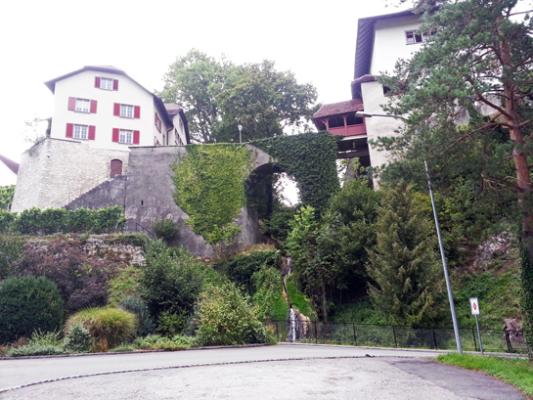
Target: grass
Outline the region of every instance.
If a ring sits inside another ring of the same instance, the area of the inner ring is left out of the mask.
[[[438,357],[438,361],[447,364],[461,367],[472,370],[481,371],[487,374],[495,377],[516,387],[529,396],[533,396],[533,364],[526,360],[516,359],[507,359],[494,357],[469,355],[447,354]]]
[[[286,284],[289,298],[292,304],[303,314],[308,317],[312,320],[316,319],[316,314],[313,308],[311,301],[305,294],[300,291],[295,280],[294,274],[288,277]]]

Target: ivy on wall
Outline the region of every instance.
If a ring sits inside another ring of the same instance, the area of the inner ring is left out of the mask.
[[[239,226],[234,222],[245,203],[245,181],[251,169],[251,153],[243,146],[227,145],[222,144],[218,145],[187,145],[187,156],[174,167],[174,182],[176,189],[175,199],[178,206],[182,208],[189,216],[188,223],[195,232],[203,236],[209,243],[214,244],[229,240],[239,232]]]
[[[286,136],[279,136],[250,143],[260,148],[274,158],[277,165],[295,178],[299,187],[302,204],[312,205],[315,209],[320,210],[326,207],[330,197],[340,188],[336,168],[336,139],[329,134],[323,132]]]

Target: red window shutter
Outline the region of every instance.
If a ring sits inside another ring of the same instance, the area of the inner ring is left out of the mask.
[[[134,106],[134,118],[140,118],[140,106]]]
[[[120,116],[120,104],[118,103],[114,103],[114,110],[113,115],[116,116]]]
[[[139,144],[140,142],[140,132],[137,130],[136,129],[133,133],[133,144]]]
[[[66,128],[66,137],[68,138],[72,138],[73,136],[73,124],[71,123],[67,123]]]
[[[95,126],[91,125],[89,126],[88,139],[91,140],[95,140]]]
[[[100,77],[95,77],[95,82],[94,86],[97,88],[100,88]]]
[[[112,135],[112,141],[118,143],[119,141],[119,129],[117,128],[113,128]]]
[[[69,111],[73,111],[75,110],[76,98],[72,97],[69,97],[68,100],[68,109]]]
[[[118,91],[118,85],[119,81],[116,79],[114,79],[113,82],[113,89],[114,91]]]
[[[97,111],[97,101],[95,100],[91,100],[90,103],[90,113],[96,113]]]

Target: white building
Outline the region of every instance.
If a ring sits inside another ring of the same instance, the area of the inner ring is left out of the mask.
[[[333,135],[342,137],[338,150],[339,158],[349,158],[358,157],[365,166],[379,167],[390,161],[390,155],[377,149],[371,142],[380,137],[392,136],[400,124],[398,120],[387,117],[358,118],[354,113],[358,112],[368,114],[384,114],[382,106],[389,101],[382,84],[378,82],[375,77],[385,72],[392,72],[398,59],[409,59],[420,47],[428,36],[420,30],[421,22],[419,17],[410,10],[396,13],[359,19],[355,57],[354,79],[351,84],[352,100],[324,105],[314,114],[313,119],[318,129],[328,131]]]
[[[113,67],[87,66],[46,82],[46,86],[55,94],[55,109],[51,129],[50,138],[85,141],[96,147],[109,148],[123,148],[128,146],[181,145],[188,143],[188,134],[183,113],[170,115],[159,97],[150,92],[130,77],[123,71]],[[173,112],[177,106],[171,105]],[[178,123],[174,124],[174,118]]]
[[[163,104],[162,100],[130,77],[124,71],[108,66],[87,66],[46,82],[46,86],[54,93],[55,110],[47,137],[23,153],[17,175],[17,183],[11,211],[19,212],[32,207],[42,208],[63,207],[107,180],[126,175],[131,151],[136,147],[157,146],[183,146],[190,142],[187,121],[183,110],[176,104]]]

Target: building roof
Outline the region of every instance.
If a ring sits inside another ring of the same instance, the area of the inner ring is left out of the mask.
[[[171,118],[179,114],[183,122],[186,139],[187,144],[190,144],[190,136],[188,124],[188,121],[185,115],[185,113],[183,109],[179,104],[171,103],[165,103],[164,105],[169,116]]]
[[[364,107],[362,102],[359,98],[335,103],[326,104],[322,105],[318,111],[313,115],[313,119],[321,118],[328,116],[340,115],[352,112],[359,111],[363,111]]]
[[[0,154],[0,161],[2,161],[14,174],[18,174],[19,164]]]
[[[126,77],[142,89],[153,97],[155,106],[159,112],[167,126],[171,126],[172,122],[162,101],[160,98],[148,90],[135,80],[123,71],[113,66],[84,66],[83,68],[76,70],[53,79],[44,83],[50,89],[52,93],[55,93],[55,86],[57,82],[78,74],[87,71],[94,71],[96,72],[113,74],[125,76]]]

